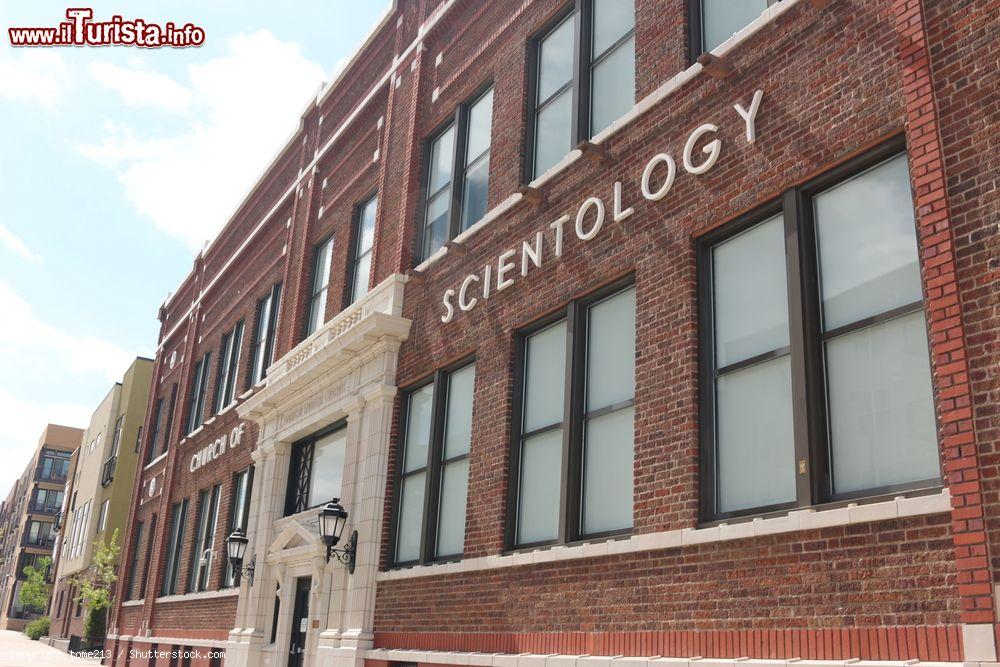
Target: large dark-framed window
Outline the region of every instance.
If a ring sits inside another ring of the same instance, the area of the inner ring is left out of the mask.
[[[129,600],[134,599],[134,594],[136,578],[136,572],[138,565],[144,526],[143,522],[141,520],[135,524],[135,528],[132,534],[132,548],[130,552],[129,563],[127,570],[127,578],[124,591],[124,599]]]
[[[915,219],[905,149],[901,137],[787,192],[778,200],[699,239],[701,394],[701,514],[708,521],[940,486],[941,478]]]
[[[244,323],[241,319],[232,330],[223,335],[221,347],[216,380],[214,413],[218,413],[231,404],[235,398],[235,391],[244,331]]]
[[[518,334],[517,345],[514,428],[510,459],[510,486],[508,498],[507,544],[512,549],[611,536],[630,532],[633,522],[634,412],[635,378],[635,288],[630,277],[576,301]]]
[[[398,565],[459,558],[464,550],[464,545],[475,375],[475,361],[467,360],[437,372],[427,382],[405,392],[401,448],[396,467],[393,540],[392,545],[393,562]]]
[[[150,517],[148,534],[144,551],[144,569],[143,567],[144,576],[140,579],[139,586],[138,599],[144,599],[146,594],[147,584],[151,575],[150,569],[153,550],[153,546],[156,534],[158,515],[154,514]]]
[[[41,488],[36,488],[31,506],[32,511],[53,514],[59,511],[62,506],[64,497],[64,491],[60,490],[53,490]]]
[[[221,490],[221,485],[217,484],[199,492],[194,547],[190,555],[190,562],[188,592],[198,592],[206,590],[209,584],[213,558],[215,553],[215,539]]]
[[[353,215],[351,255],[348,265],[348,273],[346,282],[347,288],[345,303],[345,307],[354,303],[367,294],[369,287],[373,246],[376,223],[376,216],[378,200],[377,194],[373,194],[356,207]]]
[[[245,535],[248,531],[249,514],[254,470],[254,466],[250,467],[234,474],[232,480],[232,491],[226,536],[238,529],[242,530]],[[236,585],[236,573],[227,557],[224,563],[223,583],[224,587],[231,587]]]
[[[201,426],[203,422],[209,383],[211,352],[206,352],[202,358],[196,363],[192,379],[192,383],[188,401],[188,418],[187,431],[189,435]]]
[[[161,438],[165,438],[165,434],[163,429],[164,409],[164,400],[161,396],[156,401],[153,407],[153,417],[151,423],[152,429],[150,433],[149,442],[145,458],[145,464],[148,465],[155,457]]]
[[[689,57],[691,62],[695,61],[700,54],[713,50],[740,30],[752,22],[771,5],[775,4],[778,0],[688,0]]]
[[[310,290],[305,326],[305,337],[310,336],[320,328],[325,322],[327,299],[331,267],[334,238],[330,236],[316,246],[313,252],[311,269]]]
[[[69,452],[47,448],[43,448],[38,467],[37,479],[43,481],[54,481],[56,482],[65,481],[69,470],[69,460],[72,454]]]
[[[426,145],[424,171],[425,175],[422,193],[423,207],[423,223],[419,258],[425,259],[482,218],[487,207],[493,104],[493,87],[492,82],[478,91],[469,101],[458,106],[453,117],[432,134]]]
[[[347,444],[347,424],[343,420],[293,444],[290,463],[288,487],[286,495],[285,515],[295,514],[321,505],[340,497]]]
[[[161,595],[172,595],[177,593],[183,547],[183,536],[189,499],[185,499],[172,505],[170,515],[170,536],[167,551],[167,559],[163,571],[163,576],[161,588]]]
[[[635,102],[635,21],[633,0],[577,0],[531,40],[529,88],[530,94],[526,158],[525,180],[531,181],[552,167],[581,142],[594,136],[632,108]]]
[[[259,383],[266,377],[267,369],[273,362],[278,316],[280,308],[281,294],[282,287],[281,283],[276,283],[267,295],[258,301],[256,308],[254,339],[250,371],[247,375],[246,389],[248,389]]]

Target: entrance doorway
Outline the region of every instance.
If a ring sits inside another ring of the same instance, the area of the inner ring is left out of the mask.
[[[290,634],[288,667],[302,667],[309,620],[309,596],[311,588],[311,577],[296,578],[296,584],[292,618],[292,625]]]

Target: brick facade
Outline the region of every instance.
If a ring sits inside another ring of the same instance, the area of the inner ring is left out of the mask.
[[[997,122],[1000,111],[996,3],[970,0],[782,0],[749,32],[721,49],[732,74],[720,80],[692,62],[687,31],[690,4],[685,0],[635,0],[636,112],[618,129],[598,135],[605,159],[575,158],[535,183],[542,199],[523,195],[531,38],[568,5],[556,0],[482,3],[398,2],[343,72],[307,106],[298,131],[162,311],[152,404],[179,386],[167,453],[138,474],[132,520],[157,529],[143,536],[136,575],[147,582],[146,600],[119,605],[113,625],[116,643],[227,646],[236,623],[267,614],[246,602],[247,586],[220,593],[232,475],[252,464],[266,418],[247,420],[240,446],[191,474],[190,456],[238,426],[242,414],[289,409],[269,404],[273,383],[246,389],[256,303],[278,281],[284,285],[274,360],[285,369],[310,353],[303,342],[315,245],[334,236],[325,319],[348,315],[347,281],[357,205],[379,194],[370,286],[407,274],[402,316],[412,323],[399,352],[394,384],[405,390],[464,358],[477,360],[464,549],[460,562],[395,569],[390,551],[401,403],[397,396],[388,449],[371,638],[368,661],[435,662],[433,652],[832,660],[994,661],[995,585],[1000,583],[1000,479],[998,385]],[[781,198],[784,193],[893,141],[906,146],[917,228],[943,486],[899,501],[893,495],[722,525],[700,523],[698,243],[707,233]],[[623,277],[632,277],[637,298],[633,529],[625,538],[588,546],[566,545],[534,554],[507,550],[509,450],[516,405],[516,331]],[[427,139],[489,81],[494,88],[488,203],[493,220],[418,267]],[[610,208],[616,181],[632,214],[585,242],[568,230],[563,252],[444,324],[442,295],[528,239],[565,214],[574,217],[587,197],[600,197]],[[221,336],[242,319],[246,325],[238,383],[239,405],[186,436],[187,403],[196,361],[211,350],[214,387]],[[706,122],[717,125],[722,154],[707,174],[693,175],[680,166],[667,198],[650,202],[639,193],[642,170],[657,152],[680,158],[691,131]],[[198,490],[222,483],[214,569],[206,593],[187,592]],[[163,574],[171,504],[190,498],[177,596],[155,600]],[[749,106],[756,91],[764,91],[752,144],[734,105]],[[253,498],[276,495],[257,474]]]

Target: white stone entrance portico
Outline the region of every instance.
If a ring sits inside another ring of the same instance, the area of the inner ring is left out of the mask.
[[[241,417],[257,422],[260,429],[248,529],[247,563],[254,559],[256,569],[252,586],[245,577],[241,584],[235,624],[229,638],[227,665],[235,667],[264,665],[283,667],[288,664],[292,613],[297,585],[311,578],[302,665],[362,666],[365,651],[372,646],[376,571],[379,552],[398,351],[411,326],[401,315],[405,277],[395,274],[382,282],[360,301],[347,308],[269,368],[264,386],[238,408]],[[284,517],[292,443],[338,422],[346,422],[347,441],[340,503],[350,514],[344,536],[358,530],[357,561],[353,576],[335,557],[328,564],[318,530],[318,507]],[[280,614],[272,642],[275,596],[280,600]]]

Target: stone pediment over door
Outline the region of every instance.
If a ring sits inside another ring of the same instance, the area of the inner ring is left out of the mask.
[[[308,519],[289,518],[269,545],[266,558],[271,563],[306,560],[324,554],[324,547],[318,533],[318,514]]]

